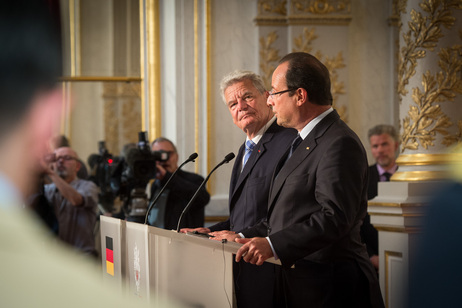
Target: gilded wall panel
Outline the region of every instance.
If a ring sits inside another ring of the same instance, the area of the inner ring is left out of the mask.
[[[128,143],[136,143],[138,140],[138,133],[141,129],[141,123],[140,90],[141,86],[140,83],[130,82],[132,83],[106,82],[103,86],[104,114],[104,130],[106,145],[110,153],[119,155],[124,145]]]
[[[460,113],[450,114],[444,110],[446,106],[451,109],[447,104],[455,101],[456,97],[462,93],[461,73],[462,69],[462,34],[460,33],[453,43],[443,44],[448,41],[445,36],[451,33],[444,30],[453,28],[456,21],[454,14],[462,8],[460,1],[421,1],[420,10],[412,9],[408,17],[407,27],[403,27],[398,76],[398,91],[403,108],[409,108],[402,120],[401,152],[420,150],[443,146],[449,146],[461,141],[461,134]],[[437,137],[442,137],[441,143],[435,144]]]
[[[344,82],[340,80],[338,70],[342,69],[346,67],[342,51],[338,52],[336,56],[329,57],[328,55],[323,54],[320,50],[314,51],[313,48],[313,41],[319,37],[315,33],[315,28],[309,29],[306,26],[300,36],[294,38],[294,44],[293,52],[304,52],[312,54],[316,57],[326,66],[330,73],[331,83],[331,88],[333,99],[333,106],[337,111],[342,119],[347,123],[347,107],[337,104],[340,95],[345,95],[346,93]]]

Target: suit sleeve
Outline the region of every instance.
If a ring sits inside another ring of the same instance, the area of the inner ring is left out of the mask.
[[[276,206],[282,208],[282,212],[278,212],[279,215],[293,215],[294,219],[279,231],[270,235],[273,246],[284,266],[290,266],[298,260],[310,255],[310,258],[316,259],[316,253],[322,255],[323,250],[336,249],[342,246],[342,241],[348,243],[351,231],[355,228],[359,242],[359,227],[366,212],[367,202],[366,198],[367,160],[364,149],[357,139],[347,134],[336,135],[332,134],[331,139],[323,138],[324,145],[320,146],[317,153],[313,153],[292,174],[288,176],[279,196]]]

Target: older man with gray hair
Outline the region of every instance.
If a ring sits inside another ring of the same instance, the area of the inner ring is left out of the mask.
[[[284,128],[276,123],[273,111],[266,103],[269,95],[260,76],[250,71],[234,71],[223,78],[221,84],[222,97],[232,117],[234,124],[246,133],[246,139],[240,148],[232,170],[229,193],[229,206],[230,216],[228,220],[214,225],[209,228],[201,228],[197,230],[204,232],[213,232],[217,239],[226,238],[227,234],[233,235],[254,225],[266,217],[267,213],[268,195],[273,172],[277,163],[291,143],[296,134],[296,130]],[[272,264],[267,263],[260,267],[243,262],[234,263],[234,278],[237,303],[238,307],[273,307],[274,268]]]

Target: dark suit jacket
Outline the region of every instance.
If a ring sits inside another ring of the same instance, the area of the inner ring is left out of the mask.
[[[370,221],[370,215],[366,214],[363,224],[361,227],[361,237],[363,241],[366,245],[367,251],[369,256],[378,255],[378,232],[373,226]],[[368,194],[368,200],[372,199],[378,195],[378,183],[380,179],[376,164],[369,166]]]
[[[241,173],[242,164],[242,160],[245,150],[244,144],[240,147],[239,152],[233,166],[230,184],[229,195],[229,204],[230,216],[228,220],[214,225],[210,227],[211,231],[228,230],[239,232],[255,224],[266,217],[269,189],[274,168],[297,134],[296,130],[284,128],[278,125],[275,121],[267,130],[262,137],[260,141],[254,149]]]
[[[323,268],[325,264],[338,264],[342,262],[349,262],[360,268],[361,273],[367,278],[369,285],[364,295],[369,295],[375,307],[384,307],[376,275],[365,248],[361,242],[359,230],[367,209],[367,193],[366,193],[368,170],[366,153],[358,137],[339,117],[335,110],[324,118],[302,142],[284,165],[285,157],[280,160],[282,167],[272,183],[269,200],[268,223],[263,222],[250,229],[243,231],[244,237],[269,236],[275,251],[285,270],[312,280],[319,276],[317,270]],[[303,283],[294,283],[297,289],[293,292],[317,293],[315,296],[334,297],[339,290],[332,291],[332,285],[341,278],[348,286],[348,276],[341,276],[334,270],[321,278],[333,282],[315,290],[306,287]],[[289,269],[294,264],[296,269]]]
[[[172,230],[177,230],[178,221],[182,212],[193,196],[205,178],[197,174],[188,172],[182,170],[178,170],[177,174],[171,181],[168,186],[169,192],[166,205],[164,223],[164,229]],[[208,203],[210,199],[210,195],[203,186],[188,211],[183,216],[180,228],[191,227],[202,227],[204,224],[204,208]],[[172,174],[168,172],[159,186],[154,183],[151,187],[151,202],[154,198],[156,187],[162,187],[168,180]]]
[[[222,230],[232,230],[238,232],[251,226],[267,216],[267,205],[270,185],[272,177],[272,171],[295,137],[297,132],[293,129],[282,128],[275,121],[266,131],[250,156],[242,172],[242,160],[245,150],[245,145],[241,146],[233,167],[230,184],[229,195],[230,218],[209,228],[213,231]],[[276,307],[273,301],[274,273],[274,266],[268,262],[260,266],[241,262],[233,264],[233,269],[236,299],[239,308],[256,307]]]

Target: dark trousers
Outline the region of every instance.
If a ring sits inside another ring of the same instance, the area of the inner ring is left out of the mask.
[[[281,267],[276,267],[276,282],[274,298],[275,307],[336,307],[340,308],[351,307],[359,308],[371,307],[369,291],[369,284],[367,279],[355,261],[344,261],[327,264],[316,263],[303,260],[296,263],[295,268],[285,269]]]
[[[279,307],[274,305],[273,296],[273,290],[275,283],[275,265],[270,263],[265,262],[263,265],[259,266],[253,265],[242,261],[238,263],[233,262],[233,268],[234,282],[237,305],[238,308],[245,308],[249,307],[253,308],[258,307],[264,308]]]

